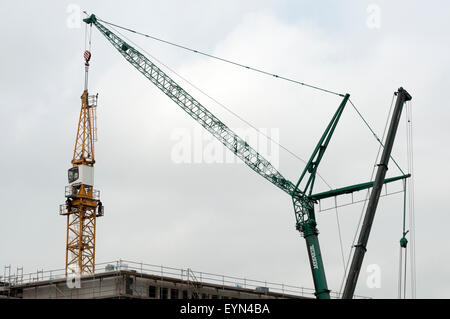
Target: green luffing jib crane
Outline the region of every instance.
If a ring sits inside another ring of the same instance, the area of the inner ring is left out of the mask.
[[[327,284],[322,256],[318,239],[318,232],[314,209],[314,205],[320,199],[370,188],[373,186],[373,182],[355,185],[319,194],[313,194],[313,190],[318,167],[345,107],[350,95],[342,95],[343,99],[321,138],[296,184],[287,179],[267,160],[208,110],[145,56],[102,24],[93,13],[83,21],[96,27],[126,60],[178,105],[190,116],[201,125],[255,172],[285,192],[292,198],[296,221],[296,228],[305,239],[315,288],[315,294],[318,299],[330,299],[330,293]],[[409,177],[409,175],[405,175],[385,180],[384,184]],[[302,181],[306,181],[302,187]]]

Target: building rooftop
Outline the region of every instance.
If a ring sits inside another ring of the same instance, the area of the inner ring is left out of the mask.
[[[123,260],[96,264],[95,274],[78,277],[72,276],[66,278],[64,269],[50,270],[40,270],[33,273],[23,274],[23,269],[19,268],[12,275],[10,266],[5,267],[3,276],[0,276],[0,297],[6,298],[41,299],[82,299],[115,298],[175,299],[293,299],[315,298],[314,289],[279,283],[195,271],[189,268],[185,269],[162,266]],[[332,298],[340,298],[339,294],[331,292]]]

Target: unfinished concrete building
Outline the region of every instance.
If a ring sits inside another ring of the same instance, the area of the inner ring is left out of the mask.
[[[78,277],[65,277],[64,269],[48,271],[43,270],[23,275],[22,269],[18,268],[11,275],[11,267],[5,267],[4,273],[0,280],[0,298],[41,299],[84,299],[117,298],[164,299],[272,299],[287,298],[291,299],[314,298],[314,290],[295,286],[221,275],[184,269],[119,260],[107,263],[97,264],[93,275]],[[338,297],[337,293],[334,297]]]

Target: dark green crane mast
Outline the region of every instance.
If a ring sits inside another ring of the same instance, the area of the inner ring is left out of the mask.
[[[332,118],[301,175],[297,183],[295,184],[283,177],[273,165],[209,111],[145,56],[138,51],[99,22],[94,14],[82,21],[86,23],[95,25],[98,29],[126,60],[178,105],[248,166],[257,173],[292,197],[296,221],[296,227],[305,239],[315,287],[315,296],[320,299],[329,299],[330,295],[326,280],[325,272],[318,239],[318,233],[314,209],[314,204],[320,199],[369,188],[373,186],[372,182],[352,186],[315,195],[312,192],[314,185],[318,166],[330,141],[339,120],[350,95],[346,94],[338,109]],[[382,183],[388,183],[398,179],[404,179],[410,175],[404,175],[393,179],[386,179]],[[305,185],[300,186],[305,178]]]
[[[361,227],[360,235],[357,244],[356,244],[351,266],[349,271],[344,289],[343,296],[344,299],[351,299],[353,296],[359,274],[367,248],[367,244],[379,199],[386,173],[388,169],[388,164],[396,133],[402,112],[403,104],[412,99],[411,95],[401,87],[396,93],[397,95],[397,99],[385,144],[384,148],[378,168],[373,187],[369,200],[363,223]]]

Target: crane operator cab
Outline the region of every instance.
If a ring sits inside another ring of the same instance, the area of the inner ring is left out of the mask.
[[[69,169],[68,172],[68,181],[71,186],[79,185],[83,184],[84,185],[93,186],[94,182],[94,168],[90,166],[84,165],[79,165],[81,166],[76,166]]]
[[[71,197],[77,195],[80,189],[81,185],[89,186],[89,188],[92,188],[94,184],[94,167],[86,165],[78,165],[80,166],[75,166],[68,169],[68,180],[69,184],[66,188],[66,196]]]
[[[68,171],[68,181],[69,183],[68,190],[72,195],[76,195],[81,185],[85,185],[88,186],[93,187],[94,183],[94,168],[90,166],[84,165],[80,165],[72,167]]]
[[[69,184],[73,184],[72,183],[79,179],[79,168],[77,167],[73,167],[68,170],[68,180]]]

